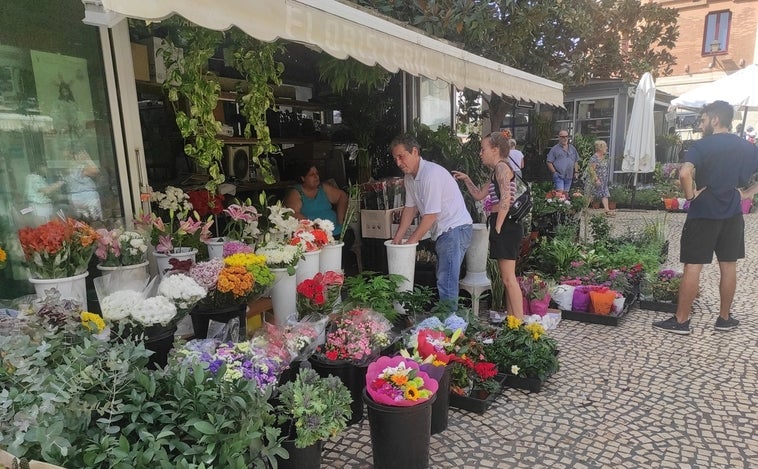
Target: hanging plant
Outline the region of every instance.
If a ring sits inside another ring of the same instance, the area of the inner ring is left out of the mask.
[[[207,68],[208,62],[223,39],[223,33],[199,27],[186,20],[179,18],[171,20],[169,24],[176,28],[176,40],[168,39],[163,55],[168,71],[164,85],[175,112],[177,125],[185,141],[184,152],[196,162],[199,167],[208,169],[209,179],[205,187],[210,191],[215,192],[216,187],[225,180],[220,165],[223,154],[223,143],[217,136],[221,129],[221,123],[216,120],[213,112],[216,107],[220,93],[220,84],[212,78]],[[180,105],[182,99],[184,104]]]
[[[241,111],[247,122],[244,131],[245,138],[256,138],[256,142],[252,145],[251,162],[260,168],[260,174],[265,182],[270,184],[276,182],[272,169],[271,163],[268,158],[261,158],[261,155],[280,152],[279,148],[272,143],[269,129],[267,125],[266,111],[275,106],[275,99],[271,85],[281,85],[281,75],[284,69],[283,64],[275,61],[274,55],[282,49],[282,45],[275,43],[265,43],[252,38],[240,32],[234,32],[233,37],[235,48],[234,56],[236,69],[242,74],[246,81],[238,90],[238,94],[241,105]]]

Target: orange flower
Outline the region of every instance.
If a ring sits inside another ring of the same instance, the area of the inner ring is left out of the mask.
[[[392,375],[390,379],[391,379],[392,383],[398,386],[402,386],[408,382],[408,377],[405,375]]]
[[[248,295],[252,290],[254,282],[253,277],[244,266],[226,266],[220,271],[217,283],[217,290],[223,293],[231,292],[238,297]]]

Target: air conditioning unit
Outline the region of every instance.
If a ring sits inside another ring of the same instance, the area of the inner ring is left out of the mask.
[[[225,154],[222,163],[222,169],[227,179],[234,179],[240,181],[246,181],[250,180],[250,145],[229,145],[225,147]]]

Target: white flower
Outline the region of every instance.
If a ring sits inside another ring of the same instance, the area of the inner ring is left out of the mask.
[[[158,289],[158,294],[164,296],[174,303],[177,308],[185,310],[190,308],[201,299],[207,295],[206,289],[201,286],[192,278],[184,274],[178,274],[170,275],[163,278]]]
[[[294,210],[281,205],[281,201],[274,205],[269,207],[269,221],[271,222],[270,229],[271,233],[281,233],[287,236],[291,235],[299,226],[299,221],[294,216]]]
[[[517,376],[519,374],[520,368],[516,365],[512,365],[510,370],[512,374]]]
[[[153,192],[151,195],[151,202],[156,202],[161,209],[184,213],[193,209],[192,205],[189,201],[189,195],[179,188],[171,186],[166,186],[165,193],[159,192]]]
[[[167,298],[163,296],[155,296],[142,301],[140,307],[134,310],[132,314],[132,318],[141,324],[147,326],[159,324],[164,325],[168,324],[177,314],[177,310],[173,303]]]
[[[281,268],[295,265],[302,255],[302,249],[300,245],[291,245],[278,243],[261,246],[256,252],[257,254],[265,256],[267,265]]]
[[[131,314],[133,310],[138,309],[143,299],[142,293],[130,290],[119,290],[107,296],[101,300],[100,304],[103,317],[106,321],[119,321],[128,318]]]
[[[325,219],[317,219],[312,222],[316,225],[326,233],[328,241],[331,244],[335,242],[333,234],[335,227],[334,223],[329,220]]]

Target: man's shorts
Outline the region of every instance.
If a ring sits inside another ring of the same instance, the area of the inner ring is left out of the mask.
[[[686,220],[682,232],[680,248],[680,262],[687,264],[708,264],[712,262],[714,251],[718,260],[722,262],[733,262],[745,257],[744,236],[744,220],[742,214],[726,219],[711,219],[699,218]]]

